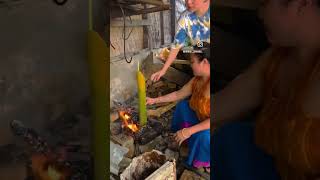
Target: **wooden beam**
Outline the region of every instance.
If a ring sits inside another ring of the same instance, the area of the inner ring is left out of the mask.
[[[137,26],[147,26],[151,25],[151,22],[148,20],[145,19],[141,20],[131,20],[133,21],[127,20],[126,22],[126,26],[134,27]],[[123,20],[112,20],[110,24],[113,27],[123,27],[124,23],[123,25]]]
[[[139,15],[151,13],[156,12],[168,10],[170,10],[170,5],[164,5],[156,7],[155,7],[144,9],[137,10],[127,9],[124,7],[123,7],[125,10],[125,14],[126,16]],[[115,5],[111,7],[113,9],[110,14],[110,18],[122,17],[123,16],[119,7]]]
[[[132,5],[124,4],[126,5],[122,8],[126,11],[130,10],[128,11],[132,10],[130,11],[136,11],[138,9],[142,9],[135,6],[137,5]]]
[[[134,12],[136,14],[144,14],[156,12],[160,11],[169,10],[170,10],[170,6],[168,5],[161,5],[163,6],[155,7],[154,7],[146,9],[139,10]]]
[[[235,8],[239,8],[243,9],[254,10],[258,7],[259,1],[255,0],[214,0],[213,2],[213,6],[225,6]]]
[[[190,60],[186,60],[176,59],[173,61],[173,64],[188,64],[186,65],[190,64]]]
[[[156,0],[127,0],[127,2],[136,2],[144,4],[148,4],[152,5],[161,6],[165,5],[162,1]]]
[[[176,106],[177,102],[173,102],[169,104],[158,108],[154,110],[152,109],[147,110],[148,117],[149,116],[154,116],[159,118],[161,115],[165,113],[171,109],[175,106]]]
[[[120,4],[127,5],[133,5],[142,4],[139,2],[133,1],[127,2],[129,1],[123,1],[119,2]]]

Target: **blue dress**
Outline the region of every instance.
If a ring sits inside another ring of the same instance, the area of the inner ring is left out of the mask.
[[[201,131],[192,135],[189,139],[186,140],[188,144],[189,152],[186,162],[189,166],[193,165],[195,167],[210,167],[210,131],[209,129],[207,130]],[[192,110],[189,105],[189,101],[187,100],[183,100],[177,104],[174,114],[171,126],[172,131],[175,132],[184,128],[190,127],[199,123],[200,123],[195,111]]]
[[[232,122],[221,127],[216,130],[213,135],[214,139],[213,148],[213,172],[214,176],[211,176],[211,179],[216,180],[280,180],[280,177],[275,167],[274,161],[270,155],[266,154],[263,150],[256,146],[254,139],[254,124],[247,122]]]

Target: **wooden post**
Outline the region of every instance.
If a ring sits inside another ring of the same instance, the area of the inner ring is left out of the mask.
[[[143,47],[144,49],[149,48],[148,29],[150,27],[144,26],[143,29]],[[144,20],[148,20],[148,15],[146,14],[142,14],[142,19]],[[148,8],[147,7],[146,4],[143,5],[144,9]]]
[[[176,19],[175,10],[176,6],[175,4],[175,0],[170,0],[171,10],[171,37],[172,35],[171,40],[171,42],[173,42],[175,34],[176,24]]]
[[[161,41],[161,45],[165,44],[164,43],[164,24],[163,19],[164,21],[163,12],[162,10],[160,13],[160,27]]]

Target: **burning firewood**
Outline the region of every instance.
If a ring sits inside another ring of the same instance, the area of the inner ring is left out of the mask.
[[[12,132],[17,136],[21,137],[32,147],[35,152],[31,154],[31,169],[35,180],[67,180],[84,179],[81,177],[87,177],[86,168],[80,167],[76,164],[73,164],[74,160],[68,158],[67,154],[69,149],[66,147],[53,148],[49,147],[47,142],[39,136],[37,132],[30,128],[26,128],[21,122],[13,120],[10,124]]]
[[[45,153],[49,151],[49,148],[47,142],[42,139],[33,129],[26,128],[20,121],[14,121],[16,120],[12,121],[10,125],[11,127],[12,132],[17,136],[23,137],[26,142],[37,152],[41,153]]]
[[[66,180],[70,177],[71,173],[71,169],[63,165],[59,165],[55,160],[55,158],[51,155],[47,156],[43,154],[39,153],[35,154],[33,154],[31,158],[31,166],[33,175],[35,180]]]
[[[123,122],[123,125],[124,127],[129,129],[134,133],[138,132],[139,130],[138,124],[134,122],[133,121],[130,115],[128,115],[130,114],[124,111],[120,111],[119,114],[119,115]]]
[[[128,110],[122,109],[119,113],[119,117],[120,117],[122,124],[121,126],[122,130],[120,131],[134,138],[135,142],[139,143],[139,144],[143,145],[149,142],[153,139],[160,135],[164,127],[163,127],[162,123],[158,121],[151,118],[149,118],[146,125],[144,126],[140,126],[138,118],[138,113],[131,109],[130,111]],[[113,122],[113,130],[110,131],[113,132],[120,132],[117,127],[119,126],[117,122]],[[117,133],[112,134],[115,135],[119,133]]]

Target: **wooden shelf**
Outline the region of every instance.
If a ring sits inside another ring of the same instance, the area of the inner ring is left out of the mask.
[[[122,12],[119,6],[119,4],[120,4],[125,12],[126,16],[138,15],[145,14],[162,11],[169,10],[170,10],[170,4],[163,3],[163,1],[159,0],[112,0],[110,4],[111,8],[111,18],[120,17],[122,17]],[[151,5],[154,7],[144,8],[142,7],[145,5]],[[140,8],[139,6],[140,4]]]
[[[126,26],[129,27],[145,26],[147,26],[151,25],[151,24],[150,20],[135,20],[129,21],[131,20],[126,20]],[[111,27],[123,27],[124,23],[123,24],[123,20],[111,20],[111,24],[110,22]]]

